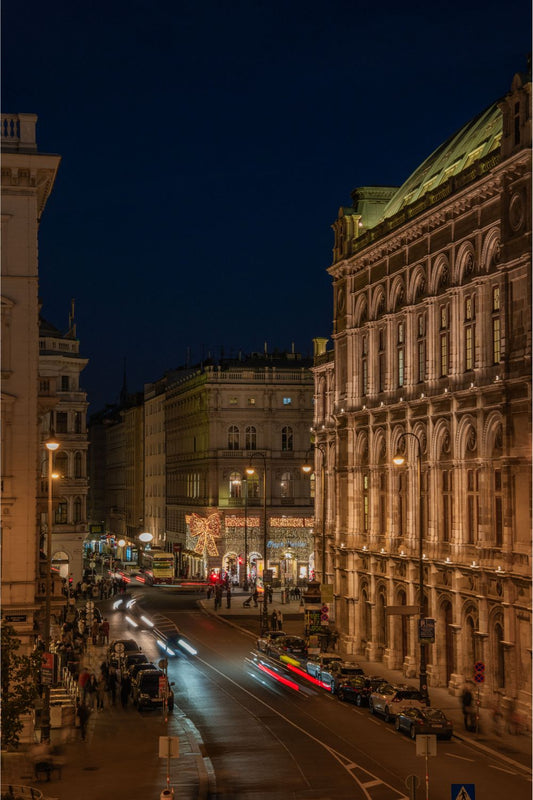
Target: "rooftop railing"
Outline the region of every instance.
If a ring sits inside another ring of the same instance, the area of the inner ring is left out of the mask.
[[[3,151],[34,152],[37,150],[36,137],[36,130],[37,114],[30,114],[21,113],[17,114],[0,114],[0,132],[1,146]]]

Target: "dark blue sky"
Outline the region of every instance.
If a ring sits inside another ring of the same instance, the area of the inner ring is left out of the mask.
[[[332,223],[356,186],[373,184],[400,185],[420,162],[467,120],[508,90],[514,73],[525,68],[531,29],[529,0],[374,3],[351,0],[197,0],[19,1],[3,0],[3,112],[36,112],[38,149],[63,156],[57,181],[40,226],[40,290],[46,318],[60,328],[67,327],[70,298],[75,297],[82,353],[91,359],[82,379],[94,410],[118,399],[126,356],[129,390],[138,390],[170,369],[204,354],[262,350],[264,345],[310,353],[312,337],[331,334],[332,294],[326,269],[331,262]]]

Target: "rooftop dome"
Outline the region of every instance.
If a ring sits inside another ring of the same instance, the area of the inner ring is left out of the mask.
[[[424,161],[397,191],[385,207],[380,221],[389,218],[430,191],[434,191],[440,185],[491,152],[499,148],[502,134],[502,115],[497,101],[471,120],[445,142]]]

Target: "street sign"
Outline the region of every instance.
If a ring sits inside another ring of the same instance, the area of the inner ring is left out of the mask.
[[[437,756],[437,739],[436,735],[419,735],[416,736],[416,755],[424,757],[433,756]]]
[[[430,618],[427,618],[419,620],[419,641],[422,643],[435,643],[435,620]]]
[[[451,800],[475,800],[475,784],[451,784]]]
[[[171,737],[159,736],[159,758],[179,758],[179,737],[175,736]]]
[[[419,606],[409,605],[393,605],[385,607],[385,611],[386,615],[416,615],[420,613],[420,609]]]
[[[484,675],[485,669],[485,664],[481,661],[477,661],[474,666],[474,681],[477,683],[483,683],[485,679]]]

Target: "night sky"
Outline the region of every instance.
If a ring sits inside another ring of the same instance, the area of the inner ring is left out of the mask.
[[[294,348],[305,356],[312,353],[312,337],[331,335],[332,291],[326,268],[331,264],[332,226],[341,205],[351,205],[350,190],[363,185],[399,185],[439,144],[481,110],[509,90],[514,72],[525,70],[532,43],[529,0],[374,3],[357,0],[225,0],[135,0],[81,1],[3,0],[2,112],[36,112],[38,150],[62,155],[58,177],[40,228],[40,289],[44,316],[60,329],[67,329],[71,297],[76,299],[77,333],[89,365],[81,376],[93,411],[118,400],[126,357],[129,391],[137,391],[169,369],[207,357],[256,351]]]

